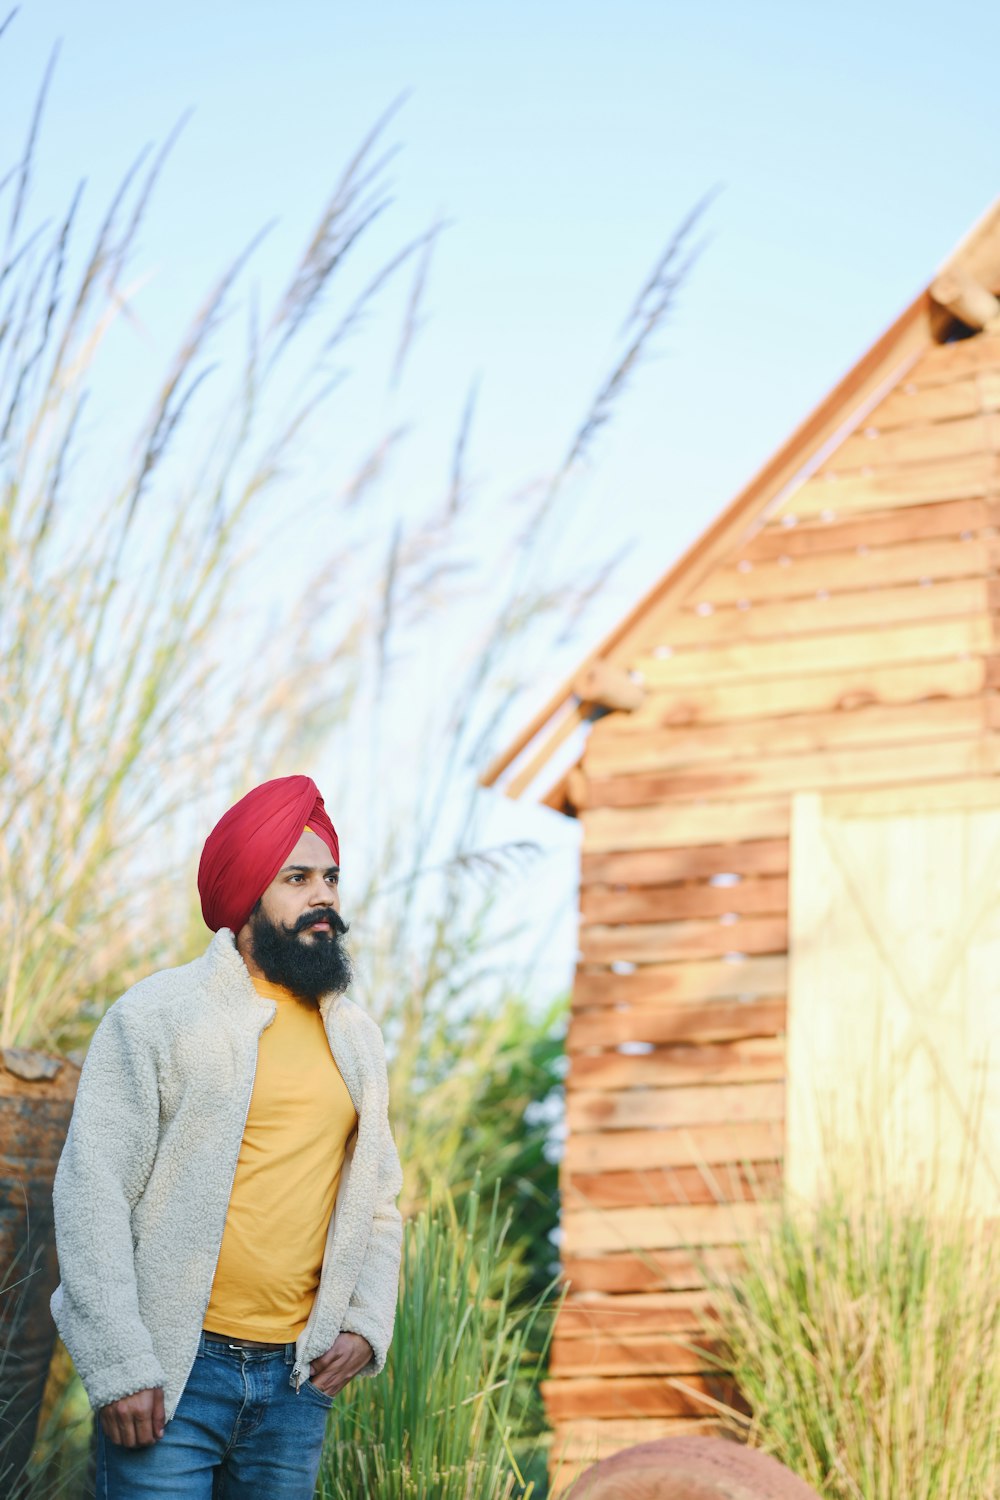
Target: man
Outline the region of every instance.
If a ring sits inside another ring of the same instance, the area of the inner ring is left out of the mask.
[[[205,843],[198,878],[203,914],[215,936],[200,959],[141,980],[108,1009],[89,1048],[53,1192],[61,1282],[51,1301],[57,1325],[98,1415],[98,1495],[101,1500],[212,1500],[311,1500],[329,1409],[349,1380],[382,1372],[393,1333],[401,1252],[400,1163],[390,1128],[384,1046],[378,1025],[343,993],[352,978],[339,899],[339,840],[312,779],[293,775],[259,785],[225,814]]]

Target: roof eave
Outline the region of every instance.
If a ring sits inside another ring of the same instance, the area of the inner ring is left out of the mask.
[[[731,503],[603,639],[481,775],[481,786],[492,787],[547,729],[549,733],[502,789],[515,799],[529,787],[557,749],[588,716],[591,706],[577,696],[573,686],[596,661],[624,662],[634,632],[648,612],[694,586],[740,536],[740,530],[778,500],[830,446],[846,437],[865,415],[880,392],[942,336],[942,310],[932,296],[933,280],[913,301],[806,418]],[[937,273],[958,267],[992,291],[1000,290],[1000,199],[996,200]],[[544,804],[568,811],[567,771],[544,796]]]

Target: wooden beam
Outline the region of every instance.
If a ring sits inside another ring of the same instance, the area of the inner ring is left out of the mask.
[[[654,1417],[677,1416],[712,1416],[720,1401],[730,1403],[736,1399],[732,1383],[715,1377],[697,1374],[624,1377],[610,1379],[573,1377],[545,1380],[540,1388],[550,1421],[587,1415],[591,1417],[634,1417],[644,1413]]]
[[[578,810],[586,806],[587,798],[587,778],[579,764],[569,770],[564,779],[563,795],[565,799],[574,809]]]
[[[830,472],[843,473],[860,470],[914,466],[935,462],[950,463],[979,454],[989,454],[996,451],[1000,434],[1000,415],[994,410],[954,420],[879,431],[867,422],[863,431],[854,433],[834,455],[828,467]]]
[[[779,1082],[707,1086],[683,1086],[612,1092],[585,1090],[569,1091],[566,1098],[566,1118],[570,1132],[646,1130],[654,1137],[664,1133],[659,1127],[682,1127],[714,1124],[727,1125],[784,1121],[784,1086]],[[739,1159],[739,1147],[731,1159]]]
[[[567,1138],[561,1170],[569,1173],[653,1169],[657,1167],[717,1165],[778,1160],[784,1155],[783,1111],[773,1120],[745,1119],[736,1124],[726,1121],[669,1129],[634,1128],[610,1131],[599,1127],[589,1132],[575,1131]],[[622,1290],[611,1281],[606,1290]]]
[[[665,659],[653,656],[636,658],[650,692],[664,692],[685,684],[718,684],[763,679],[779,679],[817,672],[847,671],[895,664],[938,661],[964,654],[982,655],[990,653],[994,639],[993,619],[984,613],[944,620],[814,634],[801,634],[795,638],[727,644],[673,654]],[[964,550],[974,544],[956,544]]]
[[[800,518],[826,514],[838,515],[913,506],[947,500],[994,495],[1000,477],[1000,455],[989,451],[947,460],[876,469],[870,474],[857,471],[841,474],[833,469],[821,470],[792,492],[778,514],[794,515]]]
[[[860,546],[870,547],[887,546],[934,537],[961,538],[962,534],[1000,525],[1000,507],[994,499],[969,498],[894,509],[824,521],[809,517],[791,527],[778,517],[760,531],[743,551],[743,557],[755,564],[769,558],[792,557],[811,554],[855,551]]]
[[[697,1292],[664,1292],[613,1296],[586,1293],[570,1294],[560,1307],[556,1322],[557,1335],[562,1339],[590,1337],[595,1331],[634,1332],[646,1325],[666,1333],[691,1332],[703,1327],[702,1317],[711,1317],[711,1296],[707,1291]]]
[[[757,843],[727,844],[633,853],[584,853],[581,866],[581,884],[616,884],[628,886],[661,885],[666,882],[708,879],[724,873],[755,876],[788,874],[789,853],[787,840],[770,840]]]
[[[692,1005],[699,1016],[705,1001],[730,1000],[745,1003],[749,997],[771,997],[784,994],[787,986],[787,964],[784,957],[768,956],[731,961],[719,959],[645,966],[623,975],[607,968],[578,970],[572,993],[572,1008],[576,1010],[643,1004],[662,1006],[668,1010],[672,1004]],[[686,1031],[677,1031],[676,1040],[694,1040]]]
[[[972,328],[989,331],[1000,331],[1000,300],[970,273],[959,265],[943,271],[931,285],[931,297],[951,315]]]
[[[773,600],[754,604],[750,609],[728,604],[701,616],[692,610],[674,610],[660,619],[651,619],[644,648],[664,655],[667,648],[701,647],[730,642],[743,643],[870,626],[880,627],[898,623],[996,611],[1000,606],[1000,582],[989,577],[943,581],[933,585],[905,584],[886,589],[831,593],[794,600]],[[597,721],[587,739],[588,758],[596,740],[623,728],[632,729],[630,718],[619,717],[606,726],[604,720]]]
[[[695,1204],[614,1209],[585,1209],[563,1206],[562,1217],[563,1244],[567,1254],[683,1247],[690,1245],[735,1245],[745,1241],[767,1226],[771,1214],[768,1204],[745,1203]]]
[[[1000,410],[1000,370],[992,363],[966,379],[955,378],[948,384],[921,381],[919,377],[920,364],[913,369],[909,380],[895,388],[868,417],[868,424],[882,431],[927,422],[941,422],[969,416],[985,411]]]
[[[1000,199],[996,199],[987,209],[963,238],[948,258],[942,271],[953,267],[960,267],[990,289],[1000,291]]]
[[[620,890],[611,885],[589,884],[581,893],[581,916],[586,921],[606,924],[659,922],[719,917],[729,913],[744,915],[772,915],[788,912],[788,881],[781,877],[759,877],[717,887],[706,881],[688,884],[643,885],[633,889]]]
[[[997,774],[1000,769],[1000,746],[996,735],[983,727],[968,737],[922,741],[918,727],[908,743],[885,746],[860,746],[803,755],[764,757],[659,773],[611,774],[589,780],[587,813],[599,808],[661,807],[669,803],[687,805],[699,798],[748,799],[798,791],[870,788],[916,781],[960,779],[965,776]],[[664,899],[660,921],[676,922],[677,916]],[[649,919],[625,917],[626,921]]]
[[[989,576],[1000,562],[1000,545],[995,538],[959,540],[932,539],[850,552],[763,561],[755,565],[726,564],[701,581],[691,600],[715,606],[811,597],[822,591],[854,593],[865,588],[883,588],[901,585],[919,585],[923,577],[933,581]]]
[[[911,371],[907,384],[913,383],[922,388],[952,384],[956,380],[979,376],[984,372],[1000,368],[1000,335],[983,333],[975,338],[934,345],[927,350]]]
[[[738,1201],[769,1202],[780,1196],[782,1169],[780,1162],[775,1160],[756,1164],[728,1163],[715,1168],[693,1166],[622,1170],[610,1173],[562,1173],[559,1186],[562,1204],[578,1202],[601,1208],[634,1207],[644,1205],[705,1204]],[[629,1316],[619,1318],[616,1331],[626,1331],[637,1326],[640,1309],[629,1309]],[[609,1318],[591,1322],[591,1327],[616,1327]],[[643,1319],[647,1326],[662,1321],[650,1318],[648,1311]],[[560,1316],[559,1333],[564,1337],[567,1331]]]
[[[991,681],[987,669],[993,656],[860,668],[828,674],[818,673],[785,679],[759,679],[748,683],[689,684],[661,693],[651,693],[635,729],[653,730],[659,726],[720,723],[752,719],[768,719],[784,715],[859,710],[869,705],[911,704],[935,697],[957,699],[978,695],[986,687],[1000,685]],[[720,828],[720,839],[694,842],[721,842],[725,835]],[[732,835],[744,839],[751,835]]]
[[[706,1275],[736,1274],[745,1261],[737,1247],[709,1247],[645,1251],[638,1255],[616,1253],[593,1256],[561,1256],[565,1280],[575,1289],[613,1293],[669,1290],[700,1289],[704,1287]]]
[[[664,805],[632,809],[598,808],[583,812],[584,847],[587,852],[604,852],[683,847],[699,843],[718,844],[724,836],[748,841],[789,836],[791,822],[790,797],[786,795],[744,802],[719,802],[702,805]]]
[[[594,1332],[590,1337],[564,1340],[557,1336],[551,1344],[549,1364],[551,1378],[582,1376],[635,1376],[644,1374],[698,1372],[716,1367],[712,1356],[720,1352],[719,1341],[695,1330],[673,1336],[650,1330],[631,1333]]]
[[[542,749],[537,752],[515,776],[505,790],[508,797],[516,799],[547,761],[556,748],[567,740],[585,720],[587,711],[578,703],[567,712]],[[494,784],[484,776],[481,781],[485,787]]]
[[[787,1008],[785,999],[780,996],[744,1000],[710,1000],[699,1004],[647,1005],[576,1011],[570,1019],[564,1049],[569,1054],[596,1047],[616,1047],[623,1044],[648,1043],[686,1044],[692,1052],[729,1042],[743,1042],[756,1038],[775,1038],[785,1029]]]
[[[631,1088],[713,1085],[724,1083],[781,1082],[785,1076],[785,1048],[782,1040],[772,1037],[717,1044],[659,1046],[649,1052],[632,1055],[611,1051],[571,1056],[566,1082],[566,1090],[583,1089],[615,1091]]]
[[[570,794],[571,777],[574,770],[579,769],[580,761],[565,771],[540,799],[540,804],[551,807],[555,811],[574,816],[576,810]],[[508,787],[507,796],[512,795]]]
[[[997,725],[991,713],[996,700],[991,696],[928,700],[918,704],[870,705],[850,711],[804,714],[695,727],[659,727],[625,735],[591,735],[586,752],[587,775],[592,777],[686,770],[708,773],[723,764],[738,766],[742,761],[802,754],[806,755],[851,747],[889,745],[976,736]],[[661,881],[608,881],[603,884],[665,884],[672,879],[697,877],[694,873],[685,877],[667,876]]]
[[[579,945],[583,962],[596,963],[629,962],[642,963],[708,959],[734,951],[753,955],[786,953],[788,944],[787,916],[745,917],[730,926],[718,920],[627,923],[618,925],[586,924],[580,928]]]

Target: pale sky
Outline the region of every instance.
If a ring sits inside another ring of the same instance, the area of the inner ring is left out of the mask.
[[[910,299],[1000,191],[1000,5],[839,3],[538,0],[341,4],[302,0],[175,0],[169,7],[72,0],[26,0],[0,45],[4,161],[15,157],[45,61],[56,39],[62,44],[39,155],[38,205],[56,210],[82,175],[95,213],[143,142],[162,139],[187,107],[194,112],[172,155],[143,236],[153,278],[142,302],[146,345],[168,352],[179,322],[257,226],[276,215],[280,222],[258,261],[263,279],[303,241],[340,166],[378,115],[405,92],[387,137],[402,148],[392,168],[397,200],[381,242],[386,247],[447,217],[431,273],[408,413],[418,430],[402,487],[408,497],[438,488],[469,381],[481,377],[473,468],[485,483],[510,489],[554,466],[608,365],[622,321],[671,230],[705,191],[720,186],[705,223],[711,239],[658,346],[595,451],[573,546],[632,546],[615,580],[564,657],[539,663],[535,702],[547,696],[571,666],[716,514]],[[511,836],[537,838],[553,849],[554,870],[571,887],[577,831],[546,810],[527,808],[510,818]],[[568,978],[574,941],[570,914],[553,943],[546,982]],[[355,402],[378,399],[362,380]],[[329,441],[350,445],[350,422]]]

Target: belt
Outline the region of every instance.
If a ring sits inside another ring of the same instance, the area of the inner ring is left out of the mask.
[[[204,1329],[203,1331],[206,1337],[226,1342],[229,1346],[254,1350],[273,1351],[283,1351],[289,1341],[275,1342],[269,1342],[243,1338],[237,1338],[226,1334]]]

